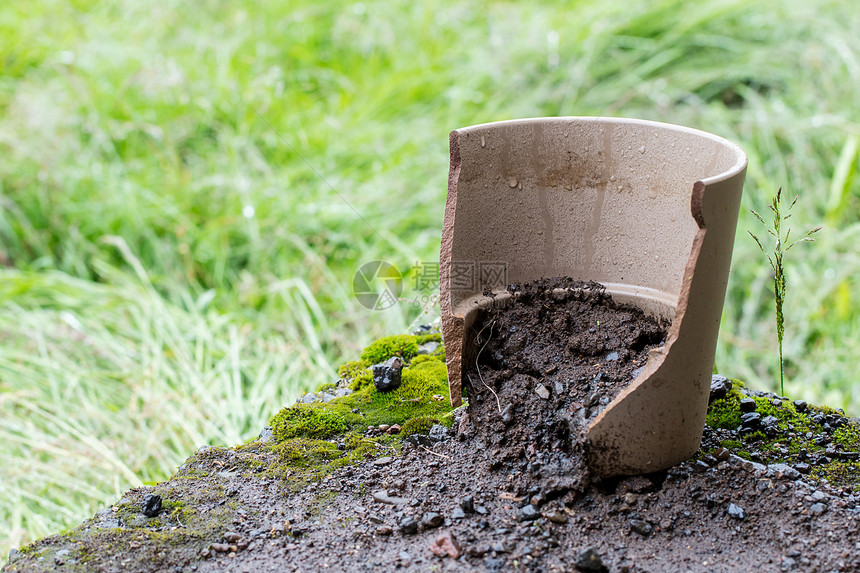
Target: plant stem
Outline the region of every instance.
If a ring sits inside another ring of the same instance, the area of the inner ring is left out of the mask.
[[[804,236],[785,247],[783,245],[788,242],[791,231],[790,227],[783,238],[781,231],[781,223],[791,217],[790,211],[797,201],[797,195],[787,209],[789,213],[784,216],[780,213],[781,194],[782,188],[779,188],[769,207],[773,213],[773,222],[768,232],[775,240],[772,256],[764,248],[759,238],[750,231],[748,231],[762,251],[766,255],[774,274],[775,313],[779,355],[780,383],[780,395],[785,395],[784,386],[784,362],[783,351],[784,329],[784,318],[783,305],[785,300],[787,283],[783,259],[784,254],[796,244],[803,241],[814,241],[811,235],[819,231],[821,227],[817,227],[807,232]],[[767,225],[762,217],[755,210],[750,211],[762,224]]]

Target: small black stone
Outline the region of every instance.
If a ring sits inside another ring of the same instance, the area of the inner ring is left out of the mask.
[[[820,515],[826,511],[827,507],[824,503],[815,503],[809,508],[809,513],[813,515]]]
[[[539,511],[532,504],[528,504],[518,510],[517,517],[518,521],[524,522],[533,521],[537,519],[540,515]]]
[[[802,400],[795,400],[793,403],[797,412],[805,412],[807,408],[807,402],[806,402]]]
[[[387,392],[395,390],[400,387],[401,381],[402,361],[397,357],[392,357],[380,364],[373,365],[372,369],[373,373],[373,380],[377,391],[382,392]]]
[[[434,443],[429,436],[421,434],[412,434],[405,438],[406,442],[416,446],[431,447]]]
[[[459,503],[460,507],[464,512],[468,513],[472,513],[475,511],[474,500],[473,496],[469,495],[462,498]]]
[[[756,401],[752,398],[744,398],[740,400],[739,405],[741,411],[747,413],[755,411],[756,407]]]
[[[630,519],[630,529],[644,537],[648,537],[652,531],[652,526],[644,520],[638,519]]]
[[[578,553],[576,559],[576,567],[582,571],[599,572],[604,570],[604,566],[600,555],[593,547],[589,547]]]
[[[777,426],[779,420],[775,416],[769,415],[762,418],[761,423],[763,427],[768,428]]]
[[[160,495],[148,494],[144,496],[141,511],[146,517],[154,517],[162,510],[162,499]]]
[[[755,429],[761,426],[761,414],[754,412],[747,412],[741,416],[741,427]]]
[[[440,526],[444,524],[444,519],[439,513],[435,512],[427,512],[422,516],[421,524],[427,529],[431,528],[435,528]]]
[[[732,387],[732,383],[726,377],[718,375],[713,375],[711,381],[709,402],[720,399],[725,398]]]
[[[407,516],[400,520],[399,526],[402,533],[407,534],[413,534],[417,533],[418,529],[418,523],[413,517]]]
[[[693,467],[694,471],[701,472],[708,470],[710,466],[706,462],[701,460],[697,460],[694,465]]]

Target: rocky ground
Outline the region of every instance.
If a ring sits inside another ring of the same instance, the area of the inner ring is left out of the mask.
[[[292,494],[284,490],[280,479],[237,472],[249,459],[274,464],[259,446],[242,449],[209,448],[196,454],[174,478],[159,486],[134,490],[71,534],[44,539],[14,556],[4,571],[80,570],[85,571],[470,571],[683,571],[860,571],[859,497],[848,491],[804,478],[787,466],[767,468],[722,450],[707,461],[689,461],[661,473],[591,484],[580,497],[548,499],[539,489],[522,496],[509,488],[510,474],[494,470],[494,458],[482,446],[445,434],[438,442],[429,437],[405,443],[400,453],[340,469]],[[143,515],[145,494],[158,494],[182,510],[164,508],[154,518]],[[212,525],[201,534],[201,519]]]
[[[342,379],[278,413],[258,440],[233,448],[203,447],[168,481],[153,487],[137,488],[72,531],[43,539],[13,553],[3,571],[189,572],[194,571],[601,571],[624,572],[725,571],[860,571],[860,500],[856,460],[860,451],[860,423],[840,412],[751,391],[738,382],[715,375],[702,448],[693,459],[656,474],[589,482],[569,491],[529,477],[529,437],[523,437],[524,459],[499,457],[492,434],[469,422],[464,409],[450,411],[444,374],[444,351],[436,334],[383,338],[341,369]],[[376,378],[401,377],[400,387],[383,393],[375,389],[373,364],[386,364]]]

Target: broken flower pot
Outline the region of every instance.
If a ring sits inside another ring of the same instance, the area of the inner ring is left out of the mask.
[[[643,473],[667,468],[693,455],[699,447],[706,414],[713,363],[747,161],[742,149],[719,137],[694,129],[643,120],[606,118],[541,118],[484,124],[453,131],[450,136],[450,173],[442,239],[440,276],[442,322],[452,403],[460,405],[464,370],[476,360],[475,323],[480,311],[510,300],[505,286],[541,278],[564,277],[602,283],[616,302],[635,305],[647,313],[672,321],[665,345],[650,352],[645,367],[586,428],[588,465],[593,475],[604,476]]]

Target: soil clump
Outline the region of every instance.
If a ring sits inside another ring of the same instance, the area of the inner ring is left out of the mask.
[[[589,474],[585,462],[585,430],[590,422],[612,399],[640,373],[647,360],[649,351],[665,343],[669,322],[645,314],[637,307],[616,303],[601,284],[557,277],[508,286],[510,298],[484,312],[475,325],[475,361],[466,372],[465,383],[469,400],[469,414],[476,438],[491,448],[498,464],[513,470],[522,496],[534,487],[560,495],[568,491],[582,491],[588,482]]]

